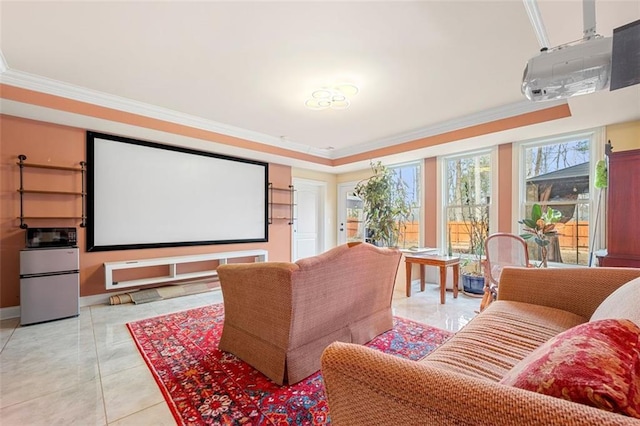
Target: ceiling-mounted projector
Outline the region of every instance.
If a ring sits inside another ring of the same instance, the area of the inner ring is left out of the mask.
[[[585,94],[608,88],[611,70],[612,37],[596,37],[584,39],[576,44],[560,46],[549,50],[543,49],[541,53],[528,61],[524,71],[522,86],[522,92],[529,100],[540,101],[567,98],[573,96]]]

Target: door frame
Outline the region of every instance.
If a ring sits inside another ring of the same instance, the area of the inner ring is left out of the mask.
[[[326,222],[327,218],[326,211],[327,182],[315,180],[294,177],[292,180],[292,184],[294,187],[294,209],[295,213],[294,217],[298,217],[297,213],[298,209],[297,189],[299,185],[304,185],[316,187],[319,193],[319,198],[318,209],[316,218],[318,219],[318,249],[320,253],[324,252],[326,249]],[[295,245],[295,241],[297,230],[297,220],[293,221],[291,236],[291,260],[296,259],[295,254],[296,247]]]
[[[351,190],[355,188],[359,181],[351,181],[347,182],[342,182],[337,185],[337,191],[336,195],[337,199],[337,213],[336,217],[337,221],[336,226],[336,245],[344,244],[347,240],[343,241],[341,239],[340,223],[343,223],[345,227],[344,234],[346,237],[346,199],[343,197],[341,195],[344,190]],[[366,225],[364,230],[363,228],[363,239],[366,234]]]

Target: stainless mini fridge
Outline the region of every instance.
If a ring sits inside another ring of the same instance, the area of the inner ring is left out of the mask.
[[[77,247],[66,247],[64,248],[30,249],[20,250],[20,292],[21,326],[79,315],[79,252]]]

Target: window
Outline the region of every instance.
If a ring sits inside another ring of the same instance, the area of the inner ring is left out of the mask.
[[[590,189],[595,142],[595,136],[592,132],[524,143],[520,144],[520,168],[521,172],[520,191],[520,218],[529,217],[533,204],[540,204],[545,211],[548,206],[561,212],[562,218],[556,226],[559,235],[552,238],[548,254],[548,261],[552,262],[582,265],[589,265],[590,239],[594,231],[590,225],[590,218],[592,214],[591,201],[594,194]],[[533,240],[529,240],[529,255],[532,260],[539,260],[540,256],[539,249]]]
[[[409,221],[407,221],[405,229],[401,231],[398,243],[400,248],[418,247],[420,244],[420,220],[421,198],[420,192],[421,184],[421,167],[419,162],[415,162],[388,167],[393,173],[398,182],[405,185],[407,196],[407,202],[412,205],[412,213]]]
[[[466,254],[482,254],[484,250],[484,242],[490,231],[490,221],[492,185],[492,151],[484,151],[457,156],[445,157],[442,164],[442,168],[444,175],[443,180],[444,236],[443,240],[449,250],[455,253]]]
[[[364,216],[363,201],[351,192],[346,194],[346,220],[345,224],[346,236],[346,242],[353,242],[364,241]]]

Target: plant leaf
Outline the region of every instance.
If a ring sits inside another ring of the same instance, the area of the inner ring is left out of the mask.
[[[537,243],[540,247],[544,247],[550,244],[550,242],[549,240],[545,240],[541,239],[538,237],[536,237],[535,239],[536,245]]]
[[[542,210],[540,205],[538,204],[534,204],[532,207],[531,219],[534,223],[538,221],[537,220],[541,218],[542,214]]]

